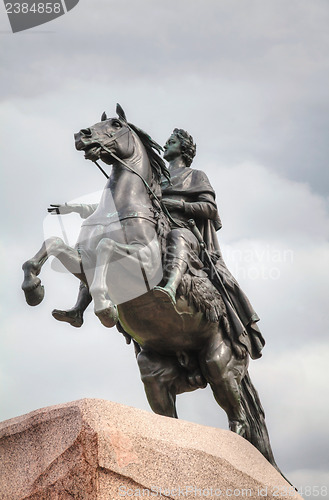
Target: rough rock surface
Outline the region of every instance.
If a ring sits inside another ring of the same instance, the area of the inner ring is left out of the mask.
[[[102,400],[86,399],[42,409],[4,422],[0,423],[0,500],[43,499],[117,500],[121,498],[162,498],[179,499],[243,497],[254,498],[301,499],[281,476],[251,444],[232,432],[159,416],[151,413]]]

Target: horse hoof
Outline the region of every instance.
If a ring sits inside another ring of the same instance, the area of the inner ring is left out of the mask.
[[[229,423],[229,427],[232,432],[234,432],[242,437],[246,438],[247,440],[247,428],[246,424],[239,421],[230,421]]]
[[[22,285],[23,290],[25,295],[26,301],[30,306],[34,306],[39,305],[42,301],[44,297],[45,291],[40,279],[36,277],[32,278],[34,279],[25,280]]]
[[[98,311],[95,311],[96,316],[100,319],[101,322],[105,327],[110,328],[116,325],[118,321],[118,315],[117,308],[116,306],[112,306]]]

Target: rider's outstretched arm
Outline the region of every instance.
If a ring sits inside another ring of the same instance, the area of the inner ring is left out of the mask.
[[[50,204],[50,207],[46,210],[52,215],[57,215],[59,214],[64,215],[72,213],[78,213],[83,220],[87,218],[94,213],[98,206],[98,204],[71,204],[65,203],[63,204]]]

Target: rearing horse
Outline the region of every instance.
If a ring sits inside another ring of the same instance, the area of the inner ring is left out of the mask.
[[[218,312],[216,322],[184,292],[184,285],[179,293],[176,306],[168,300],[161,298],[152,290],[162,279],[161,251],[158,241],[160,209],[156,199],[160,194],[160,174],[168,176],[168,172],[159,154],[159,146],[145,133],[127,122],[123,109],[117,107],[118,117],[109,119],[103,114],[101,122],[82,130],[75,136],[77,149],[85,152],[85,157],[93,161],[100,159],[113,167],[96,212],[84,221],[76,248],[69,247],[58,236],[46,240],[37,254],[23,265],[25,278],[22,287],[29,305],[38,305],[44,297],[44,289],[38,276],[44,263],[50,255],[56,256],[68,270],[89,286],[96,314],[105,326],[111,327],[118,323],[141,347],[137,359],[149,404],[155,413],[176,418],[176,395],[210,385],[217,403],[227,412],[230,429],[249,440],[277,468],[272,452],[266,427],[263,409],[248,374],[248,353],[238,356],[227,333],[227,323],[225,307],[220,295],[208,279],[185,277],[185,282],[199,280],[194,290],[201,295],[199,303],[203,303],[202,290],[206,290]]]

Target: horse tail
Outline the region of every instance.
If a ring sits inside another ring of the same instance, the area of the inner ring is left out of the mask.
[[[265,421],[265,413],[256,390],[251,381],[248,371],[241,382],[241,403],[244,410],[249,428],[249,435],[248,439],[263,455],[275,468],[289,484],[293,486],[287,478],[282,473],[275,461],[271,446],[268,432]]]
[[[264,456],[277,470],[279,470],[274,458],[274,457],[271,447],[269,436],[265,422],[265,414],[257,392],[252,383],[248,371],[241,382],[241,403],[245,413],[249,428],[249,440]]]

